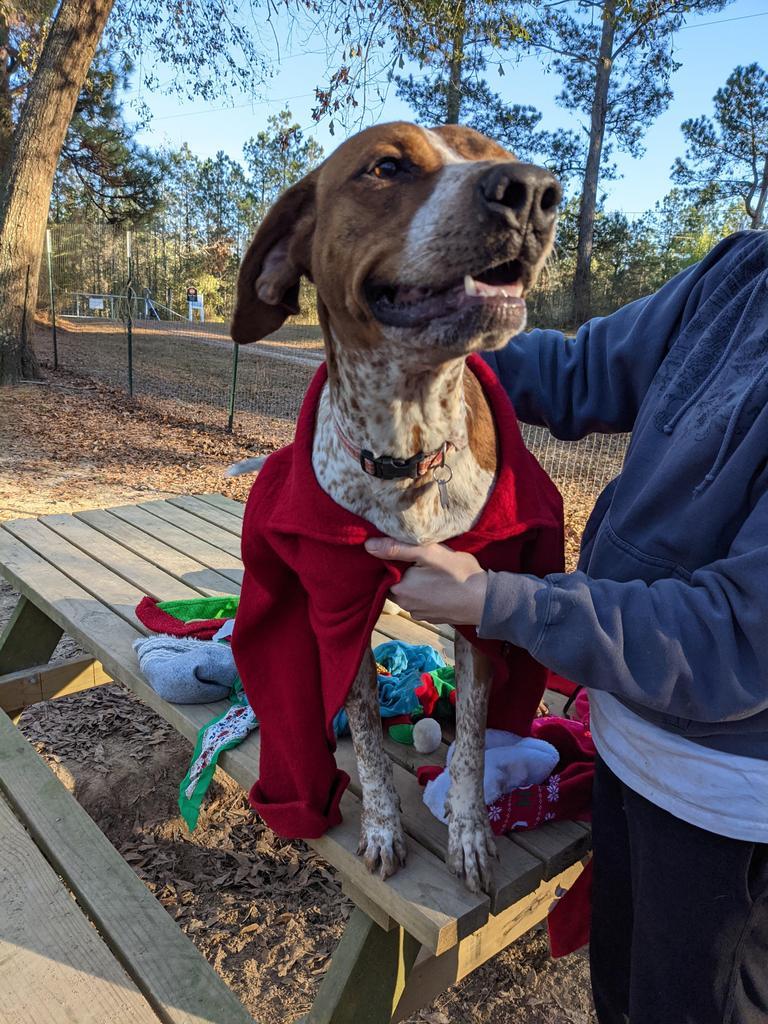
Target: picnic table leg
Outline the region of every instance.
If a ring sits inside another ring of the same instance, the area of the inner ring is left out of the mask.
[[[0,638],[0,676],[9,673],[47,663],[52,655],[63,633],[62,629],[23,595],[18,601],[7,625]]]
[[[397,926],[386,932],[361,910],[355,907],[326,974],[311,1011],[304,1019],[304,1024],[381,1024],[389,1024],[420,949],[420,943],[401,927]]]

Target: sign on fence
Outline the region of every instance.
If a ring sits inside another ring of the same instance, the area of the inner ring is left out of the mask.
[[[187,289],[187,311],[188,309],[187,319],[192,322],[195,318],[195,311],[197,312],[200,322],[204,322],[205,318],[204,304],[203,299],[203,294],[198,292],[197,288],[190,285]]]
[[[104,310],[104,299],[101,297],[89,297],[88,304],[89,309],[94,310]]]

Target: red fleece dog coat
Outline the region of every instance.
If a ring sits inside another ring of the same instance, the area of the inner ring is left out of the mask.
[[[364,540],[381,534],[373,525],[338,505],[319,487],[311,463],[316,414],[327,371],[323,365],[312,381],[300,411],[294,443],[270,456],[251,490],[244,517],[242,548],[245,575],[231,644],[246,694],[260,722],[260,776],[250,792],[251,804],[274,831],[285,838],[316,838],[341,821],[339,802],[350,777],[335,766],[332,720],[347,698],[389,589],[409,566],[381,561],[365,552]],[[489,401],[496,425],[499,446],[497,482],[474,529],[447,542],[449,547],[472,553],[484,568],[544,575],[563,569],[562,501],[555,487],[523,444],[512,405],[494,375],[480,357],[472,355],[467,362]],[[491,658],[494,672],[488,719],[490,726],[527,735],[545,686],[546,671],[521,649],[495,641],[479,640],[474,627],[458,627],[463,635]]]

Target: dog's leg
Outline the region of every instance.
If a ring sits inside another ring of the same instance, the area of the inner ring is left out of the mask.
[[[497,856],[495,844],[489,823],[484,798],[484,753],[487,710],[492,677],[491,665],[486,658],[457,633],[455,644],[457,696],[456,703],[456,741],[449,770],[451,781],[446,806],[449,827],[448,866],[457,875],[462,878],[470,891],[477,892],[489,888],[492,881],[491,859]]]
[[[374,872],[379,866],[382,879],[390,876],[405,862],[406,852],[405,839],[400,819],[399,800],[394,786],[391,762],[384,752],[380,711],[378,701],[376,668],[372,653],[369,649],[364,658],[345,705],[349,721],[362,789],[362,810],[361,833],[358,853],[362,854],[369,871]]]

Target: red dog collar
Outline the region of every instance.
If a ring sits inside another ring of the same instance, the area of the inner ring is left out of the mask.
[[[447,452],[455,447],[451,442],[447,441],[438,449],[428,453],[420,452],[408,458],[402,459],[387,455],[375,457],[371,451],[357,447],[348,439],[336,421],[336,430],[343,447],[359,464],[367,474],[383,480],[402,479],[416,479],[445,464]]]

